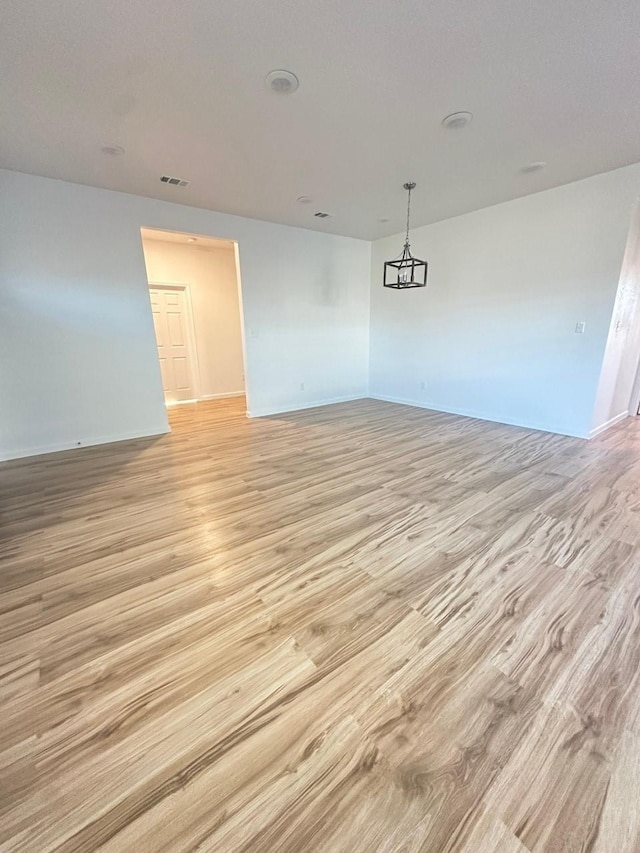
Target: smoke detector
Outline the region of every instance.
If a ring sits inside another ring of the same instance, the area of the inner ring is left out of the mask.
[[[296,75],[290,71],[281,69],[277,69],[268,73],[265,79],[266,84],[269,89],[278,94],[290,94],[296,91],[299,86],[299,81]]]
[[[441,123],[444,128],[450,130],[458,130],[467,126],[473,120],[473,115],[471,112],[461,111],[446,116]]]
[[[185,187],[189,186],[190,181],[170,176],[164,175],[160,177],[160,181],[166,184],[174,186]]]
[[[525,174],[529,174],[534,173],[543,169],[548,165],[545,161],[535,161],[521,167],[520,171]]]

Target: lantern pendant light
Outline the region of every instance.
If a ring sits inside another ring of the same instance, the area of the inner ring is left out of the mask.
[[[409,237],[411,192],[417,185],[413,182],[407,182],[403,186],[408,193],[406,237],[402,253],[398,258],[384,263],[383,286],[399,290],[426,286],[428,262],[415,258],[411,253]]]

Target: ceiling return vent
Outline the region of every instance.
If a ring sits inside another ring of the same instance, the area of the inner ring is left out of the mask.
[[[325,212],[323,212],[319,211],[314,214],[314,217],[322,219],[332,217],[332,214]]]
[[[174,186],[185,187],[189,186],[190,182],[186,180],[171,176],[163,175],[160,179],[162,183],[168,184]]]

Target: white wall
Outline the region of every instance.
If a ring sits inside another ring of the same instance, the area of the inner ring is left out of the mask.
[[[640,356],[640,202],[636,201],[623,262],[603,361],[593,417],[592,434],[597,434],[605,427],[627,416]]]
[[[640,164],[419,229],[411,234],[414,252],[430,261],[428,288],[401,293],[381,288],[382,261],[400,251],[402,236],[369,243],[0,170],[0,458],[162,432],[167,430],[139,228],[168,229],[239,241],[248,407],[254,416],[367,395],[369,371],[372,394],[443,410],[585,437],[625,396],[634,367],[633,334],[605,384],[613,393],[593,415],[634,199],[640,185]],[[586,321],[586,335],[574,335],[575,322]]]
[[[188,285],[191,299],[200,386],[200,398],[204,399],[244,392],[244,371],[239,303],[234,246],[218,248],[164,241],[160,239],[142,238],[148,281],[154,283],[176,283]]]
[[[403,236],[376,241],[373,250],[372,274],[370,387],[372,395],[401,400],[426,407],[585,437],[590,432],[597,388],[634,200],[640,185],[640,164],[635,165],[417,229],[411,235],[413,253],[429,262],[428,288],[398,292],[381,287],[383,261],[400,253]],[[573,333],[577,321],[586,321],[586,334]]]
[[[249,407],[253,415],[367,394],[370,251],[369,243],[129,195],[0,170],[0,459],[166,431],[167,419],[163,401],[140,234],[140,227],[168,229],[238,240],[244,317],[247,328],[246,378]]]

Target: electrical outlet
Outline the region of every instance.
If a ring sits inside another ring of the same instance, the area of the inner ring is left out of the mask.
[[[575,330],[575,334],[584,334],[586,325],[585,321],[580,321],[576,323]]]
[[[304,391],[305,389],[305,385],[303,381],[301,384],[300,382],[300,391]]]
[[[420,382],[420,388],[422,391],[426,390],[426,383],[424,380]]]

